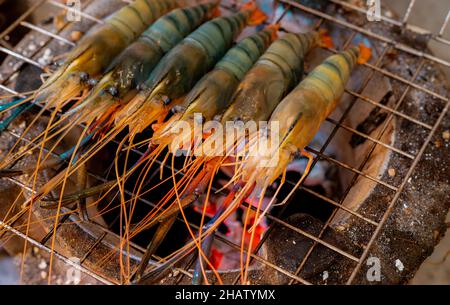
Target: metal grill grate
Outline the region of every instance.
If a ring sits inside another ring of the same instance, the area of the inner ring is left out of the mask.
[[[321,149],[306,148],[315,156],[313,167],[320,160],[325,160],[354,173],[350,185],[344,192],[342,198],[338,201],[328,198],[303,185],[299,188],[329,203],[334,207],[334,211],[316,237],[289,224],[276,216],[268,215],[272,223],[267,233],[260,242],[251,258],[291,278],[290,284],[296,283],[309,284],[300,274],[311,254],[317,245],[321,245],[354,262],[354,267],[346,284],[352,284],[361,268],[375,242],[418,163],[422,159],[424,152],[447,113],[449,106],[449,98],[420,85],[416,80],[426,60],[436,63],[444,67],[450,67],[449,61],[411,47],[315,9],[290,0],[278,0],[286,5],[285,13],[281,14],[280,21],[288,10],[295,8],[320,19],[320,24],[325,22],[346,28],[353,33],[344,45],[348,45],[355,34],[359,33],[368,38],[385,43],[385,48],[373,64],[368,63],[364,64],[371,72],[364,81],[361,90],[357,92],[349,89],[345,91],[354,97],[339,120],[328,118],[328,122],[334,125],[333,130]],[[39,68],[44,67],[32,58],[55,38],[64,44],[73,45],[70,41],[59,35],[61,31],[54,33],[25,20],[36,10],[49,4],[58,8],[71,9],[54,0],[42,0],[37,2],[18,19],[0,34],[0,51]],[[312,245],[294,273],[289,272],[281,267],[273,264],[257,254],[275,225],[284,226],[312,240]],[[323,240],[323,236],[333,217],[340,210],[347,212],[363,221],[373,232],[369,242],[363,246],[363,253],[357,257]],[[390,190],[394,193],[381,220],[375,221],[343,206],[344,200],[360,175]],[[377,144],[411,160],[412,164],[399,185],[393,185],[368,174],[363,171]],[[353,167],[325,154],[326,149],[340,128],[371,141],[372,146],[359,167]],[[427,129],[427,136],[419,151],[414,155],[380,141],[389,123],[396,116]],[[385,110],[389,114],[377,136],[370,136],[344,124],[345,119],[357,101],[362,101]],[[444,102],[444,106],[434,124],[425,123],[398,110],[411,87]],[[404,92],[391,108],[363,95],[363,90],[376,72],[388,78],[406,85]],[[18,27],[23,27],[47,35],[49,39],[45,45],[40,47],[30,56],[24,56],[8,46],[3,39]],[[420,63],[409,80],[382,67],[383,58],[393,49],[415,56]],[[118,284],[118,279],[105,277],[83,265],[97,245],[107,237],[118,239],[118,235],[109,229],[93,223],[103,232],[89,248],[81,259],[81,264],[77,264],[61,254],[54,252],[57,258],[106,284]],[[411,0],[405,14],[401,20],[397,20],[382,16],[382,21],[417,34],[428,32],[420,27],[410,25],[408,21],[416,1]],[[45,243],[51,238],[52,231],[42,240],[38,241],[28,236],[4,222],[0,222],[0,226],[7,231],[20,237],[37,247],[50,253],[52,249]],[[429,35],[429,39],[450,47],[450,41],[443,37],[450,19],[450,10],[438,33]],[[331,0],[336,6],[365,15],[365,10],[348,2],[337,0]],[[10,79],[6,78],[0,85],[0,89],[8,93],[17,93],[8,86]],[[218,233],[217,239],[239,250],[239,245],[233,244]],[[188,270],[176,269],[181,272],[178,281],[184,276],[193,277]],[[141,254],[146,250],[132,243],[134,250]],[[102,21],[83,13],[82,16],[96,22]],[[106,181],[98,175],[89,174],[100,182]],[[11,181],[25,188],[18,179],[10,178]],[[62,217],[56,229],[69,218]],[[154,203],[141,198],[140,201],[150,205]],[[11,135],[18,138],[18,134],[8,130]],[[292,187],[297,184],[293,181],[287,181]],[[92,1],[83,1],[84,7]],[[134,149],[133,153],[142,154]],[[198,228],[191,224],[193,230]],[[237,276],[235,283],[240,280]]]

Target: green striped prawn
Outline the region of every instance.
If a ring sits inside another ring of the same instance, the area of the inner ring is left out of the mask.
[[[177,0],[137,0],[124,7],[109,17],[101,24],[95,28],[83,38],[71,52],[67,54],[65,62],[37,91],[35,95],[37,100],[47,101],[52,106],[58,101],[65,101],[69,100],[78,94],[83,88],[86,80],[99,74],[103,72],[116,56],[132,42],[152,23],[158,18],[175,8],[179,5]]]
[[[129,126],[130,139],[155,121],[162,122],[172,107],[180,103],[182,99],[202,76],[206,74],[225,54],[236,38],[247,25],[257,24],[263,21],[265,17],[253,2],[244,5],[240,12],[230,16],[217,18],[204,24],[197,30],[187,37],[164,57],[153,71],[141,88],[140,92],[116,115],[116,126]]]
[[[203,121],[208,121],[213,119],[216,115],[221,113],[229,104],[234,93],[240,82],[272,42],[276,39],[278,26],[272,25],[259,32],[244,39],[234,47],[216,64],[215,68],[201,79],[191,91],[181,105],[176,106],[171,110],[175,113],[168,121],[160,126],[156,124],[153,125],[155,132],[151,140],[151,146],[157,145],[160,147],[154,151],[160,150],[170,144],[176,137],[175,131],[179,129],[179,125],[187,123],[194,129],[194,124],[195,114],[201,114]],[[186,138],[180,141],[196,142],[192,139],[193,134],[187,133]]]
[[[138,39],[124,50],[112,63],[106,70],[104,76],[92,90],[91,94],[82,104],[78,105],[69,111],[69,113],[78,113],[82,109],[86,116],[83,120],[85,122],[91,122],[98,119],[97,126],[105,120],[124,103],[131,99],[136,92],[136,88],[147,79],[150,73],[155,67],[163,56],[174,47],[186,36],[206,21],[219,14],[218,0],[210,3],[196,5],[196,6],[176,9],[160,18],[146,30],[142,34]]]

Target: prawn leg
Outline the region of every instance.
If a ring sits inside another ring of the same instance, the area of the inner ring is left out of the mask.
[[[81,190],[69,195],[63,196],[61,200],[63,204],[69,204],[73,202],[89,198],[96,195],[100,193],[111,189],[117,185],[117,180],[112,180],[102,184],[82,190]],[[56,208],[59,201],[59,198],[42,198],[40,207],[49,209]]]
[[[69,160],[77,148],[76,145],[66,151],[62,153],[57,156],[56,160],[45,161],[44,163],[40,165],[39,170],[41,171],[53,167],[57,166]],[[0,178],[7,177],[11,177],[20,176],[31,172],[37,169],[34,167],[30,167],[26,168],[6,169],[0,169]],[[83,139],[80,143],[79,147],[83,147],[92,139],[93,135],[92,133],[83,138]],[[77,159],[76,157],[73,161],[75,163]]]
[[[0,112],[6,111],[11,109],[11,114],[0,122],[0,133],[6,130],[11,123],[19,116],[26,111],[32,108],[33,104],[34,103],[27,101],[31,98],[20,98],[22,99],[17,99],[11,102],[1,105],[0,106]]]
[[[310,173],[312,165],[314,160],[314,156],[310,153],[305,150],[302,150],[301,155],[302,156],[307,158],[308,162],[304,171],[304,172],[299,180],[288,195],[286,197],[279,205],[284,205],[290,198],[300,186]]]
[[[288,195],[284,198],[282,202],[278,203],[277,206],[281,206],[287,203],[289,200],[294,194],[298,189],[310,173],[312,165],[314,160],[314,156],[305,150],[302,150],[300,154],[302,156],[307,158],[308,162],[304,171],[301,177],[294,187],[293,187]],[[269,211],[272,206],[272,200],[261,214],[260,216],[249,231],[251,232],[262,220],[264,217]],[[279,187],[279,189],[284,182],[285,181],[282,181]]]
[[[203,271],[204,267],[206,264],[205,260],[202,255],[200,255],[197,260],[194,270],[192,280],[192,284],[195,285],[200,285],[203,283],[204,279]],[[205,238],[202,244],[202,251],[208,258],[209,256],[210,258],[212,245],[215,237],[215,233],[213,232]]]
[[[143,256],[136,272],[131,279],[132,282],[140,280],[144,273],[152,256],[156,251],[159,247],[165,238],[167,234],[173,225],[177,218],[177,214],[167,219],[159,225],[151,241],[147,247],[145,254]]]
[[[82,164],[80,169],[77,172],[77,178],[76,176],[78,190],[82,190],[86,188],[88,180],[86,164]],[[79,216],[81,220],[82,221],[89,221],[89,216],[87,208],[86,198],[81,198],[77,201],[77,205]]]

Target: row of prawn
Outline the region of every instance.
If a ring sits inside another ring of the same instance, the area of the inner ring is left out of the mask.
[[[173,132],[182,122],[194,126],[197,112],[201,114],[202,122],[216,120],[224,125],[228,122],[268,121],[277,123],[278,131],[276,135],[264,128],[240,136],[219,151],[215,143],[228,136],[215,131],[203,134],[199,140],[193,133],[185,134],[182,142],[191,143],[191,151],[198,145],[208,152],[207,156],[186,159],[182,178],[173,169],[174,155],[172,155],[173,188],[158,204],[156,208],[131,229],[131,215],[127,216],[121,249],[137,234],[154,226],[158,227],[137,270],[128,279],[132,281],[155,280],[171,266],[197,249],[199,258],[194,271],[193,283],[207,282],[205,268],[211,268],[220,281],[220,276],[211,264],[209,257],[215,229],[247,199],[254,203],[256,210],[247,209],[244,225],[245,232],[252,218],[250,242],[241,249],[242,281],[246,284],[256,225],[273,204],[274,198],[263,210],[262,202],[267,188],[282,175],[283,184],[287,166],[298,153],[307,156],[310,160],[300,183],[307,174],[313,157],[303,151],[326,117],[333,111],[343,92],[352,70],[357,62],[362,63],[371,55],[365,47],[353,47],[329,58],[315,69],[302,81],[305,55],[312,49],[321,46],[330,47],[331,40],[322,32],[292,33],[277,37],[278,25],[271,25],[233,45],[234,41],[246,26],[260,24],[266,19],[253,2],[243,6],[237,14],[218,18],[218,1],[185,8],[175,8],[180,5],[176,0],[156,1],[141,1],[137,0],[107,19],[105,23],[86,36],[67,57],[67,61],[29,98],[11,102],[9,106],[27,110],[29,103],[44,102],[44,107],[38,116],[46,110],[53,109],[47,130],[31,141],[41,148],[37,167],[17,169],[8,167],[34,147],[10,153],[3,159],[1,175],[7,176],[33,173],[34,178],[39,171],[54,165],[41,156],[44,145],[53,138],[58,144],[71,129],[83,122],[85,127],[76,146],[60,155],[62,161],[68,161],[68,166],[36,192],[29,204],[41,198],[42,207],[56,207],[59,212],[62,205],[83,199],[104,190],[111,191],[117,186],[123,196],[125,179],[142,166],[140,178],[136,183],[136,196],[127,202],[122,195],[122,204],[131,206],[130,211],[134,210],[146,177],[158,157],[177,138]],[[148,150],[136,164],[121,171],[116,163],[117,179],[90,189],[80,188],[78,193],[64,195],[65,181],[78,170],[83,170],[84,163],[128,126],[128,132],[118,149],[118,154],[126,144],[131,149],[135,136],[150,126],[154,127],[154,134],[148,141]],[[169,257],[165,263],[144,275],[148,263],[179,214],[186,220],[183,210],[194,202],[201,200],[205,212],[209,203],[212,182],[219,168],[230,173],[230,193],[207,224],[203,213],[199,232],[195,233],[187,226],[193,240]],[[260,153],[252,154],[254,150],[260,149],[257,138],[269,135],[277,138],[278,146],[266,148],[264,161]],[[62,183],[60,198],[46,200],[45,196]],[[80,205],[79,209],[83,220],[88,217],[85,206]],[[56,113],[68,106],[69,110],[57,119]],[[261,166],[261,162],[269,162],[272,166]]]

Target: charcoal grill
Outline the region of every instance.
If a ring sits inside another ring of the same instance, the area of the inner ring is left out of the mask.
[[[347,89],[346,93],[353,98],[339,118],[328,118],[327,122],[334,127],[321,148],[307,147],[308,151],[315,155],[314,165],[323,160],[350,173],[351,177],[340,198],[330,198],[310,187],[304,185],[298,186],[302,191],[327,203],[332,209],[330,216],[313,232],[282,217],[284,211],[294,204],[292,200],[279,210],[267,216],[271,225],[256,249],[259,250],[272,239],[271,234],[278,234],[282,230],[297,234],[307,241],[307,250],[299,259],[294,269],[287,267],[257,250],[251,254],[252,259],[266,270],[262,274],[266,276],[272,272],[282,275],[284,282],[292,284],[310,284],[318,281],[306,280],[303,275],[309,260],[316,250],[326,251],[346,262],[343,277],[340,282],[350,284],[367,282],[363,276],[368,258],[381,247],[378,241],[391,221],[411,182],[422,162],[428,159],[429,149],[444,130],[449,129],[448,116],[449,101],[447,88],[436,89],[419,78],[423,69],[431,67],[450,68],[450,61],[432,54],[424,47],[430,40],[450,49],[450,41],[444,37],[450,18],[450,10],[439,31],[434,34],[418,26],[408,23],[417,1],[411,0],[403,18],[381,16],[380,23],[393,29],[391,37],[387,36],[354,21],[336,17],[333,11],[320,9],[306,1],[279,0],[274,2],[284,5],[284,11],[276,17],[281,21],[292,10],[313,17],[317,22],[315,26],[327,24],[331,27],[338,27],[348,31],[348,41],[342,42],[342,47],[348,46],[355,35],[360,35],[383,47],[372,62],[364,65],[369,73],[360,90]],[[73,216],[61,216],[55,231],[51,228],[44,237],[36,238],[22,230],[14,227],[14,223],[0,222],[2,238],[18,237],[34,247],[49,253],[66,265],[74,268],[104,284],[121,284],[122,278],[114,268],[118,261],[105,262],[105,249],[114,249],[117,255],[121,250],[115,249],[119,236],[110,226],[94,223],[86,224],[84,228],[75,228],[75,224],[65,225]],[[0,89],[6,94],[17,94],[12,85],[23,63],[42,69],[46,65],[37,59],[44,49],[56,43],[66,49],[74,45],[63,32],[71,26],[69,21],[58,30],[28,21],[32,14],[47,7],[71,10],[59,1],[41,0],[32,4],[29,9],[0,34],[0,51],[19,63],[6,71],[2,71]],[[371,144],[360,164],[354,165],[327,154],[327,148],[340,130]],[[380,148],[409,161],[410,167],[396,175],[395,179],[386,175],[380,176],[367,173],[367,166],[371,162],[374,151]],[[373,183],[371,189],[384,188],[389,194],[378,198],[377,213],[355,209],[346,204],[347,196],[356,189],[361,178]],[[386,116],[375,132],[368,132],[346,124],[346,120],[358,103],[366,103],[384,112]],[[414,151],[385,141],[390,124],[397,119],[407,125],[424,130],[421,142]],[[363,93],[375,73],[398,84],[402,89],[389,104],[377,101]],[[439,105],[432,114],[433,120],[405,111],[403,107],[410,91],[419,92]],[[44,38],[43,42],[26,55],[4,39],[18,28],[24,28]],[[51,249],[49,242],[54,234],[65,235],[73,234],[72,238],[84,243],[73,252],[80,258],[79,263],[72,260],[63,248]],[[348,233],[357,230],[364,231],[363,237],[356,237],[351,241],[359,244],[359,250],[353,251],[341,247],[326,237],[331,229]],[[382,66],[387,57],[398,56],[399,52],[417,61],[409,75]],[[359,20],[367,14],[367,9],[356,1],[329,0],[331,6]],[[173,267],[173,276],[166,283],[180,283],[188,281],[193,275],[189,265]],[[442,223],[449,206],[444,201],[436,219],[441,219],[441,223],[434,224],[434,228],[440,228],[433,241],[435,245],[443,234]],[[101,22],[101,16],[95,16],[84,10],[94,1],[82,1],[82,17],[94,24]],[[384,279],[388,282],[403,282],[411,277],[427,254],[425,253],[417,265],[402,277]],[[146,248],[141,245],[132,244],[131,257],[138,262]],[[411,46],[407,40],[403,41],[400,37],[417,37],[411,39],[421,39],[420,48]],[[230,272],[227,283],[239,283],[239,274]],[[25,189],[32,190],[18,179],[9,178],[9,182]],[[239,250],[239,245],[233,244],[218,233],[218,240]],[[90,173],[91,178],[100,183],[106,181],[102,175]],[[18,133],[11,129],[6,131],[11,137],[18,138]],[[233,10],[228,1],[224,1],[224,8]],[[154,205],[150,200],[140,199],[143,204]],[[296,181],[288,181],[291,188],[296,185]],[[85,233],[89,237],[82,238],[76,235]],[[190,224],[193,229],[199,229],[195,224]],[[137,154],[143,154],[138,150],[132,150]],[[443,165],[447,164],[444,153]],[[283,25],[281,31],[288,31]],[[445,187],[448,193],[448,182]]]

